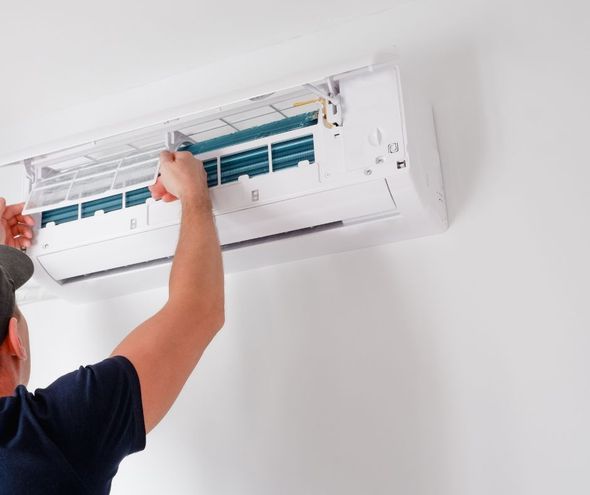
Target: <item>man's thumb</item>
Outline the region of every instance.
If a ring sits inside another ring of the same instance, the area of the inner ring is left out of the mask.
[[[1,197],[0,198],[0,217],[2,217],[5,211],[6,207],[6,202],[5,198]]]
[[[165,150],[164,150],[160,152],[160,162],[171,162],[175,160],[175,156],[172,152]]]

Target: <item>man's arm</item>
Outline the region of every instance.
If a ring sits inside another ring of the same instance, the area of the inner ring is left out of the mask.
[[[130,333],[114,350],[113,354],[127,357],[133,364],[139,376],[146,431],[153,429],[169,410],[207,346],[224,322],[224,300],[223,273],[220,248],[214,223],[207,186],[207,178],[203,166],[190,153],[182,152],[173,154],[165,152],[161,155],[161,176],[151,190],[154,198],[170,201],[180,198],[182,209],[180,235],[171,271],[168,301],[161,310]]]

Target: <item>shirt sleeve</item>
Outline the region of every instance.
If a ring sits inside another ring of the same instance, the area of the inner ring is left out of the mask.
[[[130,454],[144,449],[146,436],[142,406],[140,384],[135,368],[126,357],[114,356],[94,365],[84,367],[61,377],[48,387],[36,391],[33,400],[36,416],[45,433],[57,446],[82,478],[93,484],[104,484],[115,475],[123,458]]]

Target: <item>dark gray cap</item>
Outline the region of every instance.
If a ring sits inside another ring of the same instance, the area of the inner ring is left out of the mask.
[[[8,330],[9,321],[13,314],[15,303],[15,291],[31,278],[34,269],[32,261],[26,254],[19,250],[5,245],[0,245],[0,343],[3,342]]]

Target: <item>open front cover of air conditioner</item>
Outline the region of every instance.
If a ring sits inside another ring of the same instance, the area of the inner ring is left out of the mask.
[[[157,177],[159,152],[163,149],[190,151],[204,163],[227,272],[419,236],[444,230],[446,221],[443,187],[429,106],[415,103],[402,96],[399,72],[395,65],[387,64],[359,68],[276,91],[137,130],[24,159],[28,182],[28,196],[25,211],[38,216],[36,242],[29,252],[36,265],[37,280],[57,293],[75,299],[116,295],[129,290],[145,289],[165,284],[179,229],[180,204],[152,200],[147,188]]]

